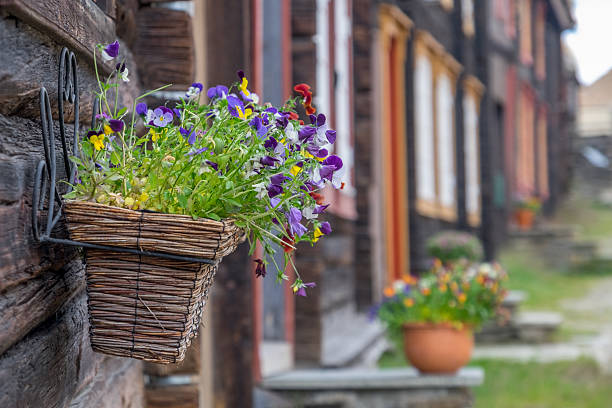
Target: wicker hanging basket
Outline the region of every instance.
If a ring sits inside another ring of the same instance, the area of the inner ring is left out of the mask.
[[[230,220],[217,221],[206,219],[193,220],[191,216],[138,211],[82,201],[66,201],[64,207],[71,239],[84,243],[125,248],[191,258],[209,259],[211,264],[98,249],[88,249],[86,255],[88,304],[90,320],[90,339],[93,350],[107,354],[144,360],[157,363],[174,363],[182,360],[192,339],[197,333],[202,312],[220,260],[235,250],[236,246],[244,240],[244,232]]]

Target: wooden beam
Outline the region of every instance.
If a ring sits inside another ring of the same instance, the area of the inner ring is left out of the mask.
[[[0,12],[4,15],[11,15],[36,28],[60,44],[68,47],[77,54],[89,61],[93,61],[92,51],[97,43],[109,43],[115,40],[115,24],[112,18],[101,9],[91,0],[0,0]],[[111,69],[112,65],[107,63],[106,69]]]
[[[87,304],[85,291],[81,291],[75,299],[32,331],[20,342],[0,356],[0,407],[53,407],[76,406],[108,408],[119,407],[140,406],[142,397],[142,387],[143,381],[141,364],[133,360],[109,357],[93,352],[89,345]]]
[[[158,7],[156,8],[143,8],[136,15],[136,26],[138,31],[133,50],[142,82],[145,89],[153,89],[166,84],[173,84],[175,89],[185,89],[193,82],[195,75],[195,53],[191,17],[187,12]]]

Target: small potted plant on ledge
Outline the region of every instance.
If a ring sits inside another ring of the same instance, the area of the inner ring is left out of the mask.
[[[521,197],[515,201],[515,220],[517,224],[520,229],[526,231],[530,230],[533,226],[534,221],[536,214],[540,211],[541,207],[541,202],[538,198],[533,196],[527,197]]]
[[[436,234],[427,241],[427,252],[431,257],[439,260],[444,264],[446,264],[464,259],[473,262],[479,262],[483,260],[484,256],[484,250],[481,242],[477,237],[467,232],[450,230],[441,232]]]
[[[398,343],[403,342],[406,359],[422,373],[439,373],[450,374],[455,372],[470,360],[473,347],[473,331],[494,316],[505,294],[503,284],[507,275],[498,263],[471,263],[463,261],[444,265],[437,259],[432,269],[420,279],[409,277],[395,282],[392,287],[385,288],[385,298],[378,308],[378,317],[387,326],[390,336]]]

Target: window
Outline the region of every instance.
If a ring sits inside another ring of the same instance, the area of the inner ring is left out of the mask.
[[[415,43],[414,92],[415,118],[416,184],[417,197],[416,208],[421,215],[452,221],[456,220],[456,165],[455,126],[455,84],[460,66],[429,34],[423,31],[418,31]]]
[[[465,35],[469,37],[473,36],[475,32],[474,19],[474,4],[473,0],[464,0],[461,2],[462,20],[462,28]]]
[[[418,55],[416,62],[414,79],[415,99],[416,160],[417,176],[417,197],[424,202],[434,204],[436,200],[435,164],[434,149],[433,106],[433,79],[432,66],[428,55]]]
[[[449,75],[445,72],[441,72],[438,76],[436,83],[436,111],[437,157],[438,193],[439,211],[444,218],[453,218],[456,206],[456,194],[454,128],[454,94]]]
[[[464,82],[464,97],[463,101],[464,129],[464,144],[463,149],[465,160],[465,190],[466,208],[468,223],[472,226],[478,226],[480,223],[480,178],[479,133],[479,104],[484,87],[475,77],[468,76]]]

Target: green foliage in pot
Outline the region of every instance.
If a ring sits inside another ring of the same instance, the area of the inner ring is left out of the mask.
[[[445,231],[435,235],[427,241],[427,250],[429,255],[445,264],[463,259],[474,262],[479,262],[483,260],[484,252],[482,245],[479,239],[473,235],[466,232],[458,231]]]

